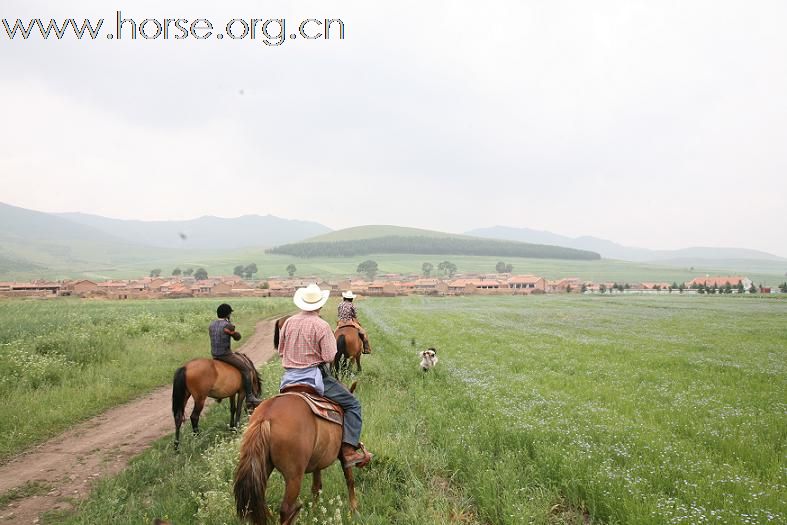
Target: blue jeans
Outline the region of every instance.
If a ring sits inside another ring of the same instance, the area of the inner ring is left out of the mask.
[[[362,411],[360,403],[356,397],[340,382],[330,375],[324,375],[323,379],[324,385],[324,396],[338,403],[344,411],[343,442],[351,445],[357,447],[359,442],[362,428]]]

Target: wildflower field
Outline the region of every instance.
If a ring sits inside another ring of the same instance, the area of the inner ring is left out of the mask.
[[[365,300],[358,304],[359,315],[369,330],[375,353],[364,358],[358,393],[364,408],[364,441],[376,457],[370,467],[355,472],[361,512],[355,517],[348,516],[343,476],[338,466],[330,467],[323,478],[324,493],[320,502],[310,504],[308,479],[304,484],[301,523],[432,524],[604,523],[609,524],[784,523],[787,519],[787,465],[784,460],[787,426],[787,300],[752,297],[535,296],[531,297],[400,298]],[[160,441],[117,478],[102,482],[75,514],[48,516],[50,523],[143,523],[153,517],[168,517],[175,523],[235,524],[230,486],[240,438],[226,431],[226,406],[213,407],[200,437],[185,436],[181,454],[172,453],[170,438]],[[433,372],[421,373],[415,350],[436,346],[440,362]],[[275,360],[263,367],[265,394],[273,394],[282,370]],[[281,476],[274,474],[268,502],[277,507],[282,493]],[[324,317],[333,321],[334,303]]]
[[[220,301],[215,299],[195,299],[171,301],[91,301],[59,300],[0,300],[0,450],[0,460],[61,432],[75,423],[172,380],[173,371],[189,358],[210,356],[207,328]],[[244,335],[251,335],[256,321],[291,309],[288,299],[233,299],[235,321]]]

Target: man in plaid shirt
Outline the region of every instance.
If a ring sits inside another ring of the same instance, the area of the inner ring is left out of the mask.
[[[336,341],[329,324],[319,317],[320,310],[327,301],[330,291],[322,291],[315,283],[296,291],[293,301],[302,311],[287,319],[281,329],[278,348],[285,372],[280,385],[281,389],[290,384],[307,384],[323,395],[339,404],[344,411],[343,441],[341,450],[342,462],[344,467],[353,466],[362,467],[368,464],[372,457],[363,447],[360,441],[362,426],[362,414],[360,402],[343,384],[330,375],[327,364],[332,362],[337,352]]]
[[[342,292],[343,301],[338,305],[337,320],[337,329],[343,326],[351,325],[357,329],[363,344],[363,353],[367,355],[371,353],[368,337],[365,331],[358,321],[356,310],[353,304],[353,299],[357,296],[351,291]]]

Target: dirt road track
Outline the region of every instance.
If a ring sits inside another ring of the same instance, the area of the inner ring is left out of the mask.
[[[42,513],[51,510],[68,508],[70,504],[65,498],[81,499],[88,494],[95,480],[118,473],[125,467],[130,459],[150,446],[155,440],[174,432],[171,408],[171,387],[162,387],[134,401],[117,407],[78,425],[66,432],[0,466],[0,495],[31,482],[40,482],[51,488],[47,494],[31,496],[16,500],[0,509],[0,524],[35,524]],[[259,364],[274,356],[273,337],[274,320],[258,322],[254,335],[239,349]],[[190,399],[187,411],[189,415],[192,403]]]

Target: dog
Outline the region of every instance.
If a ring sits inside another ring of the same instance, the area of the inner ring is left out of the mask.
[[[421,359],[420,366],[423,372],[427,372],[436,366],[438,362],[437,351],[435,348],[427,348],[429,349],[419,352]]]

